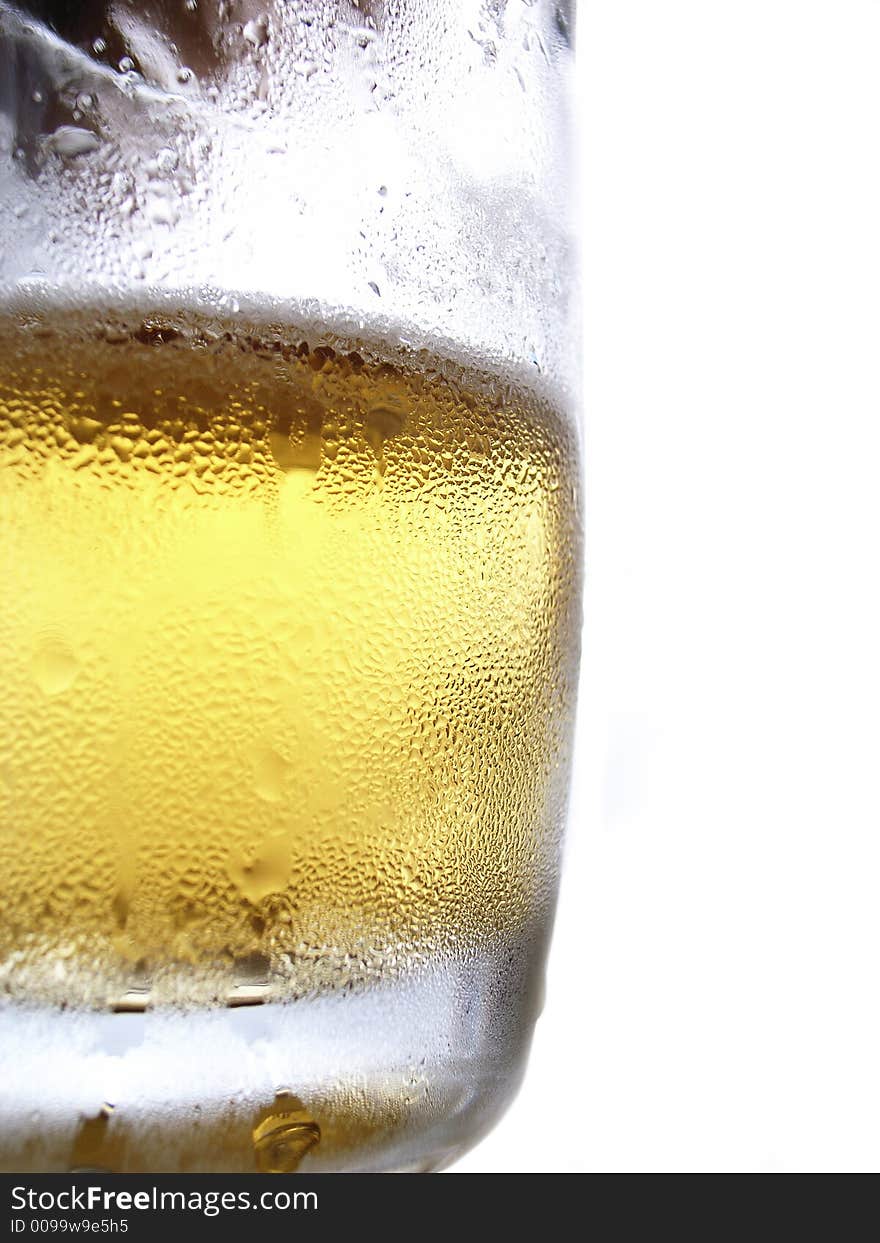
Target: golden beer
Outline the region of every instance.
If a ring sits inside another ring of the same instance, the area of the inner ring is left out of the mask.
[[[2,540],[0,822],[4,902],[0,941],[4,988],[15,998],[97,1008],[285,999],[366,986],[439,956],[468,954],[489,943],[515,952],[520,931],[545,917],[553,898],[564,809],[578,624],[579,556],[576,459],[569,426],[550,405],[520,389],[430,356],[390,359],[365,346],[313,344],[291,329],[236,330],[183,317],[126,322],[65,319],[6,325],[0,338],[0,437]]]

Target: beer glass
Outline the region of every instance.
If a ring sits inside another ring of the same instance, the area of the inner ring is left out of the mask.
[[[581,524],[567,134],[572,63],[570,6],[541,0],[0,0],[0,653],[0,848],[2,852],[0,1165],[17,1170],[208,1171],[434,1170],[448,1164],[491,1126],[518,1087],[538,1009],[566,809],[580,626]]]

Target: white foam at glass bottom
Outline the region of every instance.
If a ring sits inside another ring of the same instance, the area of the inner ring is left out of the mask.
[[[302,1170],[437,1168],[477,1139],[505,1107],[520,1080],[534,1019],[534,959],[526,953],[513,968],[508,959],[440,965],[366,991],[246,1008],[109,1014],[10,1004],[0,1012],[0,1048],[6,1073],[0,1091],[0,1166],[10,1169],[70,1169],[77,1129],[107,1101],[115,1107],[110,1126],[125,1137],[123,1169],[254,1170],[250,1136],[255,1116],[283,1089],[297,1096],[328,1136],[353,1125],[356,1138],[348,1144],[322,1143],[303,1160]]]

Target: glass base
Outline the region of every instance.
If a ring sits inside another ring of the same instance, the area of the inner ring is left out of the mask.
[[[0,1169],[22,1171],[106,1170],[116,1172],[425,1172],[445,1167],[483,1136],[510,1102],[521,1080],[536,1012],[535,970],[485,959],[477,964],[438,966],[367,990],[282,1003],[196,1010],[101,1013],[9,1004],[0,1015],[0,1045],[7,1074],[0,1096]]]

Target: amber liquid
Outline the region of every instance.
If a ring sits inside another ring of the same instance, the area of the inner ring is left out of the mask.
[[[187,319],[103,323],[97,318],[7,325],[0,331],[0,654],[0,869],[3,891],[0,949],[1,984],[14,1000],[100,1009],[294,999],[371,986],[441,958],[515,947],[521,930],[547,918],[553,899],[565,799],[579,619],[579,526],[576,454],[571,427],[549,404],[501,381],[432,358],[385,358],[363,345],[317,345],[292,329],[236,330]]]

